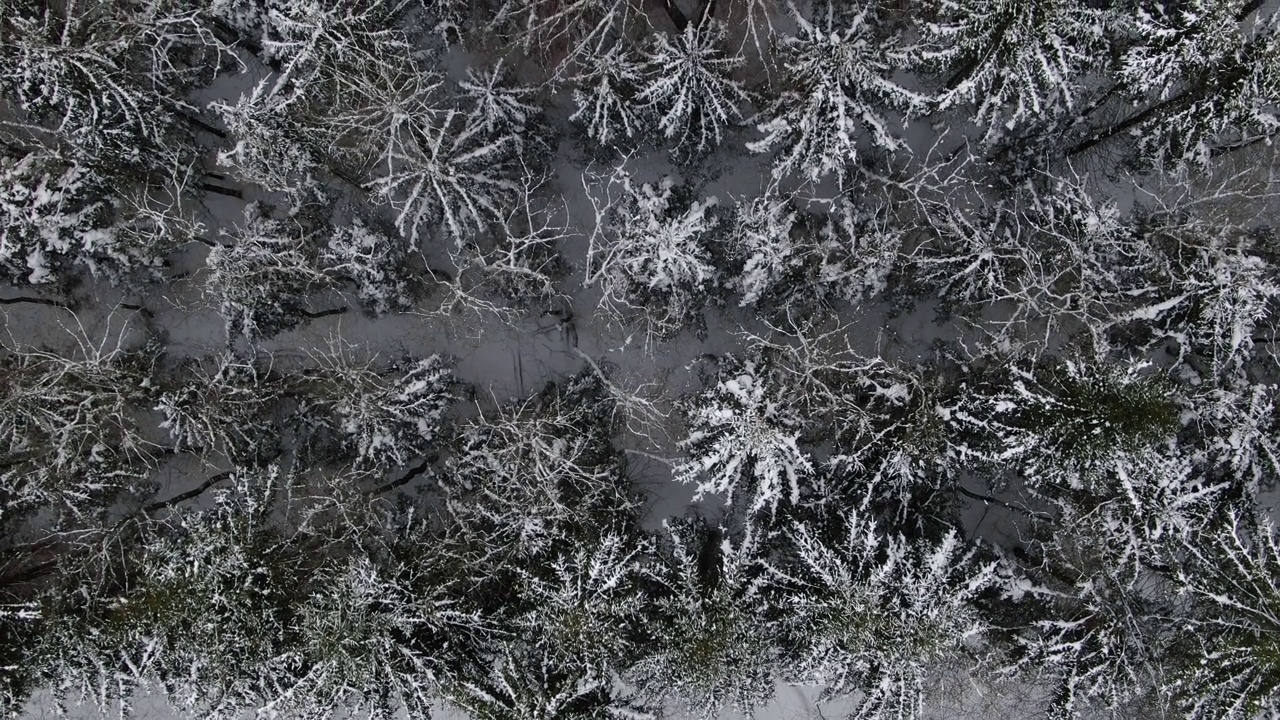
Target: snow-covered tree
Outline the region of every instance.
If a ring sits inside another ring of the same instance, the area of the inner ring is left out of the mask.
[[[1028,182],[1015,200],[1017,217],[1005,219],[1020,249],[1019,267],[1008,275],[1013,281],[1004,289],[1005,297],[1021,306],[1010,322],[1024,321],[1031,326],[1042,323],[1052,330],[1072,328],[1072,321],[1087,330],[1099,347],[1108,345],[1101,337],[1114,317],[1116,307],[1133,300],[1135,289],[1149,287],[1151,272],[1158,262],[1149,245],[1134,235],[1128,218],[1123,216],[1115,202],[1103,198],[1080,177],[1059,177],[1041,187]]]
[[[659,134],[673,142],[676,151],[698,155],[705,154],[721,144],[725,131],[743,120],[742,107],[750,100],[744,85],[733,77],[733,72],[745,62],[740,56],[726,54],[724,44],[726,31],[722,22],[711,19],[708,13],[696,23],[690,23],[673,36],[656,32],[643,52],[645,77],[634,101],[653,117]]]
[[[723,710],[731,709],[748,715],[775,695],[775,680],[784,651],[779,634],[778,613],[762,581],[764,552],[759,534],[750,529],[735,537],[697,517],[666,523],[669,543],[664,554],[662,586],[654,602],[653,638],[645,649],[645,656],[630,670],[627,679],[637,684],[644,695],[658,702],[676,702],[697,717],[718,717]]]
[[[367,0],[331,5],[303,0],[213,0],[207,11],[217,27],[236,36],[273,71],[237,97],[216,100],[210,104],[227,125],[230,147],[219,153],[219,161],[266,188],[287,193],[295,205],[322,200],[328,174],[354,185],[363,185],[372,166],[386,163],[400,132],[412,121],[420,123],[434,117],[441,87],[440,76],[412,52],[412,43],[403,21],[412,4],[404,0]]]
[[[284,660],[290,603],[302,594],[309,560],[302,542],[281,533],[271,518],[281,484],[288,481],[274,468],[256,472],[237,471],[230,476],[231,489],[214,491],[214,506],[204,511],[176,511],[164,522],[143,521],[115,551],[119,560],[107,566],[102,584],[93,594],[49,599],[51,623],[35,656],[62,697],[99,707],[105,714],[112,701],[127,704],[142,684],[155,681],[177,708],[211,717],[228,718],[265,700],[273,681],[287,676]]]
[[[1269,521],[1252,522],[1234,513],[1219,530],[1190,539],[1182,548],[1193,561],[1179,577],[1179,584],[1194,605],[1189,631],[1200,661],[1188,662],[1185,673],[1175,679],[1174,692],[1187,719],[1268,717],[1280,713],[1280,657],[1276,653],[1275,638],[1280,628],[1280,538]]]
[[[1089,494],[1068,492],[1055,521],[1070,530],[1060,530],[1065,546],[1073,542],[1089,544],[1095,562],[1105,565],[1114,578],[1131,578],[1135,584],[1150,575],[1154,569],[1164,570],[1177,543],[1193,542],[1211,527],[1216,516],[1241,492],[1231,478],[1212,474],[1197,453],[1179,448],[1150,452],[1139,462],[1117,472],[1112,483]]]
[[[601,527],[629,524],[638,504],[624,475],[620,452],[613,446],[613,420],[611,404],[596,375],[579,375],[549,386],[529,399],[499,408],[459,429],[453,453],[447,462],[441,482],[451,506],[451,514],[463,534],[500,555],[496,562],[507,564],[554,552],[577,539],[595,536]]]
[[[332,285],[333,279],[318,266],[318,242],[298,218],[275,219],[265,205],[251,204],[245,208],[245,222],[233,232],[226,233],[228,242],[211,247],[206,263],[207,273],[203,289],[205,296],[217,306],[224,319],[229,343],[241,337],[253,342],[299,325],[309,312],[307,299]]]
[[[0,591],[6,602],[0,605],[0,637],[5,638],[0,646],[0,666],[5,672],[0,681],[0,710],[13,714],[19,713],[35,691],[33,672],[28,654],[37,641],[35,636],[40,616],[37,604],[29,602],[11,602],[9,593]]]
[[[199,111],[187,101],[187,94],[208,80],[227,52],[190,4],[176,0],[155,0],[143,3],[104,3],[75,1],[53,4],[29,0],[7,0],[0,21],[0,91],[25,117],[56,134],[60,141],[73,145],[100,164],[128,174],[158,170],[164,175],[176,161],[189,162],[195,155],[187,125],[200,127]]]
[[[139,421],[139,413],[152,405],[153,375],[157,347],[134,347],[123,328],[108,328],[100,338],[92,336],[81,326],[72,331],[75,351],[63,354],[23,347],[10,348],[2,359],[0,417],[0,491],[4,515],[46,508],[58,517],[92,516],[121,491],[137,490],[148,475],[158,448]]]
[[[863,137],[874,148],[891,152],[905,147],[902,139],[895,134],[892,111],[909,113],[920,107],[925,99],[890,78],[898,62],[889,52],[890,42],[877,35],[877,23],[872,4],[859,2],[848,8],[829,2],[815,11],[823,17],[810,20],[796,13],[797,34],[785,37],[781,43],[784,91],[766,112],[758,127],[765,137],[748,145],[753,152],[778,151],[774,167],[775,178],[796,175],[811,181],[833,174],[843,183],[850,167],[857,162]]]
[[[649,336],[660,338],[675,335],[698,316],[719,276],[711,260],[708,238],[720,223],[711,210],[718,203],[714,196],[700,202],[687,200],[669,175],[656,184],[635,184],[627,171],[621,168],[602,182],[602,197],[587,191],[595,209],[596,221],[588,251],[587,286],[599,284],[602,290],[601,308],[614,315],[624,316],[638,312]]]
[[[1194,439],[1182,438],[1179,444],[1196,455],[1203,474],[1210,479],[1229,481],[1233,487],[1243,491],[1245,498],[1257,498],[1264,489],[1276,486],[1280,479],[1280,421],[1277,415],[1277,385],[1254,382],[1243,387],[1203,385],[1187,395],[1187,407],[1184,413],[1184,424],[1195,433]]]
[[[958,306],[982,306],[1004,297],[1029,274],[1021,219],[1014,209],[1002,202],[976,206],[946,197],[925,212],[935,233],[914,249],[910,261],[911,278],[921,287]]]
[[[777,303],[786,307],[786,294],[794,288],[801,288],[807,259],[800,211],[786,198],[768,195],[739,203],[734,209],[733,223],[730,227],[727,243],[736,259],[741,259],[741,268],[736,275],[727,279],[727,285],[742,295],[738,305],[743,307],[768,303],[773,295],[783,295],[784,299]]]
[[[807,317],[830,311],[837,302],[856,304],[874,297],[887,287],[889,276],[899,265],[905,231],[895,226],[886,209],[873,205],[871,201],[838,201],[824,217],[800,211],[788,200],[770,194],[738,205],[726,244],[736,263],[742,263],[736,277],[729,278],[728,285],[742,294],[740,306],[757,305],[778,316]]]
[[[516,145],[516,152],[527,162],[548,154],[550,150],[544,138],[545,129],[541,127],[540,109],[532,103],[538,88],[520,85],[513,82],[508,71],[499,63],[489,70],[468,69],[466,78],[458,83],[464,102],[470,105],[473,118],[488,138],[497,142],[511,137]]]
[[[349,459],[357,471],[382,474],[432,453],[440,442],[441,429],[447,409],[454,399],[452,370],[443,359],[435,355],[420,360],[395,363],[383,369],[353,358],[351,349],[338,345],[330,353],[317,356],[318,367],[303,371],[300,380],[306,393],[301,420],[321,435],[312,438],[314,442],[334,441],[341,456]]]
[[[953,530],[937,541],[912,541],[882,529],[871,518],[853,511],[815,523],[797,523],[787,530],[788,550],[783,561],[769,563],[773,582],[780,585],[780,603],[785,629],[784,643],[797,657],[785,670],[790,682],[821,685],[826,697],[859,694],[852,718],[914,718],[922,716],[924,688],[930,671],[944,664],[961,662],[965,654],[979,642],[986,626],[974,605],[975,599],[995,584],[995,565],[980,563],[973,548],[965,548]]]
[[[1112,138],[1134,134],[1141,156],[1160,167],[1206,166],[1217,151],[1274,135],[1280,125],[1273,101],[1280,93],[1280,11],[1252,0],[1192,0],[1181,3],[1137,3],[1130,18],[1129,39],[1117,70],[1122,90],[1131,98],[1124,115],[1070,149],[1071,154],[1082,152]]]
[[[211,489],[199,507],[168,501],[151,505],[101,537],[91,537],[89,559],[65,572],[40,600],[46,626],[32,655],[37,673],[55,688],[59,700],[84,703],[104,713],[117,701],[128,711],[131,698],[143,685],[160,690],[179,711],[212,718],[234,718],[250,710],[268,716],[320,718],[347,711],[385,719],[402,712],[427,712],[437,696],[436,682],[450,654],[442,633],[474,623],[451,593],[455,588],[426,581],[458,558],[445,559],[411,529],[388,519],[343,482],[283,474],[276,466],[233,471],[210,479],[227,485]],[[404,532],[396,541],[413,547],[412,554],[390,550],[392,530]]]
[[[328,167],[347,182],[364,185],[386,199],[396,212],[396,224],[410,241],[434,235],[440,223],[454,239],[483,231],[486,223],[503,217],[517,188],[510,178],[516,173],[535,113],[527,101],[528,89],[508,85],[501,68],[472,74],[459,85],[448,84],[436,67],[404,48],[407,41],[398,31],[386,30],[392,36],[385,44],[372,35],[355,45],[358,52],[349,62],[323,71],[317,80],[302,81],[294,77],[277,79],[263,99],[268,108],[282,105],[298,129],[299,141],[328,155]]]
[[[562,671],[579,676],[583,684],[611,689],[617,676],[645,647],[646,615],[649,584],[652,580],[651,544],[626,528],[601,528],[599,538],[584,538],[541,560],[512,566],[515,594],[509,626],[517,642],[537,649],[532,656]]]
[[[561,295],[557,284],[567,270],[558,242],[570,236],[571,231],[567,224],[567,206],[561,201],[560,208],[538,191],[540,183],[527,176],[521,183],[520,199],[507,218],[493,226],[493,237],[478,236],[459,241],[450,251],[451,277],[436,278],[436,282],[445,286],[448,295],[441,302],[441,312],[452,313],[459,309],[486,311],[502,317],[512,317],[513,310],[523,307],[549,308]]]
[[[81,163],[67,160],[51,153],[36,151],[15,156],[0,151],[0,266],[9,282],[39,284],[64,281],[70,264],[92,260],[106,253],[115,242],[110,226],[114,209],[111,193],[105,179]]]
[[[503,649],[487,673],[445,688],[443,695],[446,702],[466,712],[468,716],[480,720],[652,720],[656,716],[631,697],[626,689],[613,680],[605,681],[563,669],[547,649],[512,645]]]
[[[641,6],[633,0],[504,0],[495,12],[494,25],[507,26],[521,48],[526,52],[534,52],[550,64],[553,71],[575,62],[588,62],[601,45],[626,32],[641,15]]]
[[[792,321],[763,335],[744,334],[756,354],[768,359],[789,412],[804,419],[807,437],[816,444],[829,444],[825,462],[817,465],[812,480],[817,501],[891,516],[900,522],[918,522],[923,515],[918,500],[937,496],[939,487],[952,478],[955,468],[946,460],[949,436],[939,409],[953,372],[943,366],[909,367],[877,357],[868,358],[851,348],[849,326]]]
[[[826,373],[828,377],[821,380],[840,392],[836,402],[823,409],[829,416],[835,448],[827,463],[830,489],[841,489],[862,508],[877,508],[901,522],[911,522],[918,495],[932,493],[951,479],[953,470],[946,461],[947,432],[937,404],[944,384],[927,373],[909,370],[878,359],[866,360],[851,358],[836,368],[813,368],[810,372]]]
[[[403,713],[429,715],[439,693],[437,683],[444,647],[419,644],[418,639],[465,619],[443,607],[441,593],[418,593],[408,579],[431,563],[429,548],[420,548],[425,557],[418,567],[402,565],[381,566],[386,561],[355,551],[350,558],[333,563],[313,579],[310,593],[297,604],[291,632],[296,633],[299,667],[286,691],[268,700],[269,712],[278,716],[330,718],[337,710],[385,720]]]
[[[574,87],[572,95],[576,108],[570,119],[583,125],[589,138],[605,147],[614,147],[639,135],[643,126],[642,110],[635,97],[642,85],[644,69],[634,50],[622,40],[605,47],[599,47],[581,57],[572,80]]]
[[[1044,117],[1073,111],[1079,104],[1091,71],[1100,68],[1108,55],[1107,27],[1119,23],[1113,12],[1104,11],[1079,0],[977,2],[973,0],[941,0],[938,17],[918,23],[922,36],[920,45],[907,51],[923,69],[939,73],[945,79],[933,101],[939,109],[964,108],[967,116],[986,128],[986,141],[998,140],[1004,133]]]
[[[1036,488],[1058,485],[1089,493],[1108,494],[1104,489],[1172,441],[1179,427],[1179,409],[1168,381],[1147,371],[1143,364],[1128,365],[1094,362],[1081,358],[1049,359],[1033,364],[1017,357],[1000,360],[973,375],[940,410],[957,435],[951,447],[955,462],[993,467],[998,473],[1014,468]]]
[[[837,201],[817,233],[817,251],[821,260],[815,277],[816,283],[834,297],[851,304],[872,300],[887,288],[890,277],[898,268],[907,231],[896,223],[887,207],[869,199]]]
[[[35,148],[9,147],[0,142],[0,270],[12,284],[67,284],[81,268],[97,279],[124,286],[133,281],[155,279],[168,252],[196,237],[202,228],[174,199],[183,194],[183,187],[167,183],[168,187],[122,186],[119,180],[96,170],[90,165],[58,151]],[[175,183],[187,180],[177,176]]]
[[[200,359],[182,365],[176,382],[167,387],[161,382],[161,390],[153,409],[161,414],[160,426],[172,438],[175,450],[203,454],[221,453],[234,462],[249,462],[258,457],[272,454],[278,432],[271,420],[271,414],[284,389],[269,365],[255,361],[241,360],[224,353],[211,361]]]
[[[1130,301],[1116,310],[1114,323],[1152,338],[1157,342],[1174,341],[1179,356],[1203,360],[1212,374],[1237,375],[1253,355],[1255,334],[1271,324],[1275,306],[1280,299],[1280,283],[1275,268],[1278,259],[1268,232],[1239,226],[1215,213],[1163,211],[1141,213],[1133,222],[1134,230],[1146,244],[1155,260],[1143,283],[1129,292]]]
[[[362,0],[336,5],[299,0],[203,0],[207,13],[231,29],[284,79],[305,85],[324,81],[325,77],[359,70],[371,64],[394,58],[408,50],[410,42],[396,24],[410,7],[408,0]]]
[[[612,447],[612,418],[597,376],[584,374],[550,387],[531,399],[489,413],[460,430],[457,447],[440,475],[448,508],[447,540],[467,549],[476,587],[500,628],[479,652],[482,659],[444,688],[443,699],[481,718],[564,718],[643,717],[644,707],[617,677],[643,649],[648,588],[652,582],[651,545],[638,533],[639,508],[622,473],[621,455]]]
[[[80,255],[77,259],[97,279],[104,279],[127,292],[154,293],[155,284],[164,280],[173,253],[204,239],[208,228],[191,202],[195,174],[178,168],[172,177],[119,191],[114,201],[115,213],[109,232],[110,244],[92,248],[92,253]]]
[[[1144,705],[1168,712],[1168,690],[1179,660],[1177,619],[1185,616],[1181,604],[1161,579],[1152,577],[1135,585],[1128,573],[1114,573],[1106,564],[1090,554],[1088,545],[1074,546],[1068,542],[1036,565],[1029,576],[1010,578],[1005,595],[1031,614],[1017,617],[1011,658],[1003,670],[1022,679],[1051,688],[1047,715],[1066,720],[1082,720],[1105,712],[1118,717],[1137,716],[1136,710]]]
[[[992,199],[975,199],[967,189],[959,188],[921,203],[932,231],[904,262],[904,271],[920,290],[931,290],[956,308],[979,311],[1001,304],[1004,309],[1002,337],[1010,341],[1026,341],[1023,331],[1034,330],[1041,338],[1062,328],[1088,333],[1096,344],[1104,346],[1119,309],[1154,291],[1150,280],[1161,264],[1157,253],[1113,202],[1101,198],[1082,176],[1049,179],[1042,176],[1013,185],[1007,195]]]
[[[372,186],[388,200],[397,213],[397,223],[404,235],[416,241],[424,228],[439,222],[453,238],[465,238],[481,230],[484,223],[503,217],[508,210],[517,185],[506,177],[506,168],[520,145],[518,137],[510,133],[497,138],[488,137],[483,119],[474,115],[450,109],[429,120],[399,130],[393,135],[385,156],[386,165]]]
[[[780,504],[793,506],[800,502],[805,481],[815,468],[807,452],[799,447],[800,435],[805,429],[805,419],[785,394],[786,386],[780,386],[776,372],[760,359],[742,359],[726,356],[721,358],[715,385],[687,400],[689,435],[681,444],[690,457],[674,469],[677,481],[696,485],[695,500],[710,495],[722,495],[727,503],[744,502],[747,513],[776,512]]]
[[[357,217],[350,222],[333,230],[326,246],[320,250],[319,259],[326,272],[355,286],[356,296],[369,313],[376,316],[411,308],[418,293],[420,283],[414,276],[410,262],[412,250],[402,236],[381,230]]]
[[[233,100],[209,104],[222,121],[233,145],[217,154],[218,164],[231,169],[239,179],[253,184],[266,191],[284,193],[291,203],[300,206],[325,200],[322,185],[324,157],[314,147],[316,138],[309,138],[302,121],[297,115],[305,114],[306,99],[299,92],[290,92],[271,77],[254,85],[251,89]]]

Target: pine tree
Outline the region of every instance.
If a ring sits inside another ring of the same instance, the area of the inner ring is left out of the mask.
[[[643,80],[643,68],[633,49],[621,40],[605,47],[598,47],[580,59],[577,72],[572,79],[575,86],[572,95],[576,108],[570,119],[582,124],[590,138],[604,147],[612,147],[638,136],[642,129],[642,112],[636,97]]]
[[[790,682],[821,685],[825,697],[860,694],[851,718],[914,718],[922,716],[924,687],[930,671],[942,665],[961,662],[966,650],[979,639],[986,626],[972,603],[996,582],[994,565],[978,563],[975,549],[965,549],[953,530],[936,542],[910,540],[879,529],[875,521],[854,511],[825,521],[797,523],[788,528],[786,559],[770,563],[771,583],[778,584],[786,632],[784,643],[795,656],[785,671]]]
[[[767,336],[747,335],[752,351],[768,361],[771,377],[790,414],[804,420],[806,442],[822,449],[823,462],[815,464],[808,504],[850,506],[865,512],[882,513],[904,523],[926,523],[938,510],[939,489],[954,479],[956,469],[946,458],[951,438],[942,411],[953,369],[940,364],[912,367],[878,358],[867,358],[852,348],[849,325],[804,323],[789,319],[790,324],[773,328]]]
[[[333,352],[317,358],[319,367],[303,372],[304,401],[300,412],[303,422],[311,427],[311,444],[322,445],[330,438],[339,457],[349,459],[355,471],[382,474],[431,454],[440,442],[445,415],[454,398],[454,382],[450,366],[436,354],[420,360],[408,360],[382,368],[375,367],[372,362],[360,362],[351,357],[351,350],[337,346]],[[326,447],[317,447],[322,456]]]
[[[1115,366],[1079,359],[1049,360],[1033,365],[1013,357],[986,370],[941,409],[957,436],[952,452],[955,462],[990,467],[997,472],[1015,468],[1035,489],[1059,484],[1075,491],[1105,495],[1116,477],[1142,463],[1172,441],[1179,425],[1179,409],[1165,380],[1143,373],[1143,365]]]
[[[723,496],[726,504],[746,502],[745,511],[750,515],[767,510],[775,514],[780,504],[793,506],[801,501],[804,481],[814,470],[813,462],[799,444],[805,422],[782,394],[777,375],[762,360],[722,357],[714,386],[686,401],[690,435],[681,444],[690,457],[674,469],[677,481],[696,485],[695,500],[714,494]]]
[[[1246,386],[1222,385],[1202,385],[1188,394],[1184,421],[1188,428],[1194,431],[1193,438],[1183,438],[1179,443],[1197,456],[1204,476],[1217,482],[1225,481],[1249,498],[1257,498],[1264,488],[1273,486],[1280,478],[1280,430],[1276,411],[1277,385],[1257,383]]]
[[[625,689],[617,677],[643,648],[647,598],[652,581],[651,546],[639,533],[639,505],[631,497],[619,454],[612,446],[612,414],[596,375],[584,375],[550,386],[538,395],[461,429],[455,453],[446,464],[441,479],[448,508],[448,541],[468,550],[470,583],[497,629],[476,648],[477,655],[443,689],[443,699],[479,718],[647,718],[646,706]]]
[[[550,149],[543,138],[547,131],[541,126],[540,109],[532,103],[537,89],[516,84],[511,80],[510,73],[499,63],[489,70],[468,69],[466,78],[458,84],[464,100],[470,103],[472,116],[488,138],[494,141],[503,141],[509,138],[516,144],[516,152],[527,165],[529,161],[549,155]]]
[[[666,523],[668,543],[665,548],[660,590],[653,602],[653,636],[642,659],[629,671],[628,680],[637,683],[643,693],[657,702],[674,702],[699,717],[717,717],[725,708],[748,714],[766,703],[775,692],[775,679],[783,651],[778,634],[778,616],[762,580],[765,546],[760,535],[749,527],[740,534],[731,534],[698,518],[686,518]]]
[[[822,17],[811,20],[796,14],[797,34],[784,37],[781,44],[781,58],[784,70],[784,86],[788,88],[764,113],[765,121],[757,126],[766,137],[747,146],[754,152],[779,151],[774,163],[775,178],[797,175],[812,182],[833,174],[842,184],[859,157],[860,143],[865,136],[873,148],[891,152],[906,147],[895,133],[891,111],[910,113],[922,105],[924,98],[890,79],[897,62],[886,49],[890,44],[876,34],[878,23],[871,5],[857,2],[851,9],[827,2]]]
[[[955,470],[946,459],[949,436],[939,403],[945,397],[946,379],[934,368],[924,371],[895,365],[880,359],[866,360],[851,358],[833,367],[812,368],[799,371],[824,374],[818,381],[828,385],[830,399],[821,406],[822,419],[829,425],[834,447],[827,464],[828,493],[838,490],[863,512],[879,512],[902,523],[920,522],[921,502],[954,479]]]
[[[623,316],[640,313],[639,322],[651,338],[671,337],[696,320],[719,276],[711,260],[709,241],[720,220],[711,212],[718,200],[713,196],[701,202],[688,200],[669,175],[656,184],[635,184],[627,170],[620,168],[604,182],[604,197],[591,196],[597,220],[589,251],[586,285],[600,284],[604,295],[600,305],[611,314]]]
[[[396,131],[386,151],[386,166],[373,184],[397,212],[397,224],[405,236],[416,242],[423,228],[439,222],[453,239],[465,238],[483,229],[485,223],[503,217],[508,209],[517,186],[507,177],[507,170],[521,144],[516,133],[493,138],[487,135],[483,118],[461,111],[448,109],[434,115],[431,120]]]
[[[218,244],[210,250],[206,263],[209,272],[203,289],[207,298],[216,304],[225,321],[228,343],[240,338],[253,341],[296,327],[309,314],[307,298],[332,285],[333,280],[320,269],[315,238],[299,219],[275,219],[266,205],[250,204],[245,209],[244,223],[233,233],[228,233],[230,244]]]
[[[110,702],[119,701],[127,705],[142,684],[155,681],[176,707],[208,717],[230,717],[267,699],[268,688],[288,673],[281,664],[288,626],[288,605],[304,591],[306,555],[273,528],[270,514],[276,506],[272,498],[286,479],[274,467],[263,472],[233,472],[231,489],[216,492],[213,509],[173,513],[167,523],[142,523],[115,552],[119,560],[105,566],[99,587],[48,598],[49,625],[35,654],[38,669],[65,699],[86,701],[106,712]],[[120,540],[107,536],[102,540],[108,548]]]
[[[437,630],[460,618],[451,617],[448,610],[441,612],[439,593],[418,595],[406,581],[419,568],[390,565],[384,557],[370,557],[358,549],[314,576],[309,594],[296,605],[292,630],[297,636],[298,669],[286,692],[269,703],[270,712],[298,717],[331,718],[335,712],[359,713],[372,718],[395,718],[402,712],[430,714],[438,695],[438,677],[447,643],[421,646],[415,636],[425,635],[424,626]],[[418,567],[431,564],[431,549],[420,548],[424,556]],[[372,537],[365,537],[361,544],[371,544]]]
[[[511,623],[524,641],[548,649],[550,655],[567,667],[581,667],[586,674],[604,685],[625,666],[642,646],[639,642],[644,624],[648,586],[652,581],[652,546],[646,539],[636,536],[635,528],[601,528],[599,539],[571,542],[542,562],[513,568],[518,595],[518,614]]]
[[[973,105],[973,120],[986,128],[985,140],[992,143],[1018,127],[1071,112],[1080,106],[1090,75],[1101,67],[1108,53],[1107,30],[1120,22],[1115,13],[1095,8],[1079,0],[975,2],[971,0],[943,0],[938,19],[918,23],[922,36],[919,46],[908,49],[922,68],[943,74],[944,82],[933,101],[940,110]]]
[[[1218,212],[1196,212],[1172,208],[1141,211],[1132,222],[1133,229],[1155,260],[1136,292],[1129,293],[1130,301],[1116,310],[1113,322],[1140,337],[1148,336],[1156,345],[1169,339],[1176,343],[1177,355],[1207,362],[1208,373],[1217,376],[1237,376],[1249,362],[1254,352],[1255,333],[1268,323],[1271,310],[1280,295],[1275,269],[1277,258],[1266,230],[1243,227]]]
[[[628,696],[622,688],[574,673],[565,671],[542,649],[513,646],[504,649],[486,674],[447,690],[445,696],[447,702],[479,720],[652,720],[655,715]]]
[[[0,26],[0,91],[27,120],[55,132],[61,142],[70,143],[100,168],[128,176],[154,172],[164,178],[173,167],[187,164],[195,157],[191,131],[208,127],[187,99],[189,92],[209,81],[228,51],[202,22],[197,11],[185,3],[166,0],[144,3],[107,4],[75,1],[55,5],[27,0],[7,0]]]
[[[703,155],[720,145],[726,130],[742,121],[742,108],[750,98],[741,82],[733,78],[732,73],[743,64],[742,57],[726,55],[723,45],[726,33],[724,25],[707,14],[696,23],[691,22],[672,36],[662,33],[653,34],[648,47],[643,50],[645,79],[634,100],[654,118],[657,131],[674,145],[676,152]]]
[[[1274,715],[1280,711],[1280,656],[1274,643],[1280,623],[1280,539],[1272,525],[1264,520],[1255,524],[1236,512],[1216,532],[1190,539],[1182,549],[1192,561],[1178,578],[1195,607],[1188,629],[1200,661],[1190,663],[1173,687],[1186,717],[1198,720],[1205,718],[1248,718]]]
[[[1045,684],[1052,689],[1047,715],[1065,720],[1083,719],[1104,712],[1119,716],[1134,716],[1142,707],[1153,707],[1157,714],[1167,711],[1167,689],[1179,660],[1177,620],[1184,616],[1180,604],[1157,579],[1135,585],[1128,576],[1116,576],[1106,565],[1090,555],[1088,547],[1066,545],[1044,559],[1031,575],[1011,582],[1007,592],[1013,600],[1033,610],[1015,636],[1013,657],[1005,670],[1028,681]]]
[[[839,303],[856,304],[873,299],[887,287],[889,277],[897,268],[905,231],[896,227],[885,209],[873,207],[871,200],[837,201],[825,217],[800,212],[791,201],[768,195],[738,206],[729,233],[728,249],[742,268],[726,284],[743,294],[740,306],[755,305],[780,318],[821,316],[832,312]]]
[[[740,307],[755,305],[790,307],[791,295],[803,292],[808,256],[800,211],[786,198],[767,195],[739,203],[734,209],[733,224],[729,231],[728,245],[742,268],[726,282],[730,288],[741,294]]]
[[[0,150],[0,264],[7,279],[14,283],[47,284],[65,280],[72,264],[92,262],[95,256],[115,242],[111,224],[115,208],[105,179],[81,163],[41,151],[13,155]]]
[[[1206,166],[1217,152],[1273,135],[1279,123],[1271,103],[1280,91],[1280,14],[1271,9],[1259,11],[1259,5],[1249,0],[1194,0],[1184,3],[1137,4],[1131,19],[1130,38],[1117,70],[1122,91],[1129,95],[1135,108],[1070,149],[1071,156],[1090,149],[1107,140],[1133,132],[1138,135],[1137,149],[1143,158],[1160,167]]]

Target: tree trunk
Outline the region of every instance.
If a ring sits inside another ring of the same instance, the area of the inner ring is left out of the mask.
[[[1251,14],[1259,9],[1264,5],[1266,0],[1252,0],[1239,11],[1236,16],[1236,20],[1239,22],[1244,22]]]
[[[1272,132],[1232,144],[1213,148],[1209,154],[1213,157],[1220,157],[1234,152],[1239,150],[1248,148],[1261,143],[1266,143],[1275,137],[1276,133]]]
[[[1198,93],[1188,90],[1175,97],[1150,107],[1103,131],[1094,135],[1070,148],[1066,154],[1067,157],[1072,157],[1088,150],[1143,123],[1171,110],[1190,104],[1198,97]]]
[[[303,310],[299,313],[301,316],[311,320],[332,316],[345,314],[350,309],[345,307],[316,311]]]
[[[987,50],[964,65],[949,78],[944,86],[946,91],[952,91],[971,76],[981,64],[991,57],[996,51],[1013,20],[1012,14],[998,28]]]
[[[410,481],[426,472],[438,459],[438,455],[433,454],[424,459],[422,462],[408,470],[406,473],[399,478],[364,492],[369,496],[377,496],[404,485]]]
[[[683,33],[689,24],[688,18],[678,7],[675,0],[663,0],[664,9],[675,25],[678,32]]]
[[[185,112],[178,112],[178,115],[184,119],[189,124],[198,129],[213,135],[221,139],[226,139],[227,135],[224,131],[207,123],[195,116]]]
[[[13,298],[0,298],[0,305],[31,304],[45,305],[50,307],[65,308],[69,307],[66,302],[52,299],[22,296]]]
[[[143,507],[142,512],[149,513],[168,508],[186,500],[199,496],[215,484],[231,477],[232,473],[226,472],[211,476],[194,489],[184,492],[166,500],[151,503]]]
[[[197,185],[202,189],[209,192],[239,199],[243,199],[242,193],[239,189],[226,188],[203,181]]]
[[[1034,511],[1014,505],[1010,502],[987,495],[982,495],[969,490],[965,488],[957,483],[955,486],[956,491],[963,495],[972,499],[979,500],[987,504],[994,504],[1036,520],[1050,522],[1054,522],[1054,518],[1050,515]]]

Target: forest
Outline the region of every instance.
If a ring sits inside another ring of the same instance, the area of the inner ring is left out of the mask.
[[[1274,526],[1280,463],[1280,155],[1280,7],[1271,0],[0,0],[0,715],[133,718],[156,697],[182,718],[459,718],[521,720],[761,717],[781,691],[812,690],[808,717],[853,720],[1280,718],[1280,531]]]

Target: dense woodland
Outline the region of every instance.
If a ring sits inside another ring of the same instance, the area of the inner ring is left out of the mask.
[[[1278,400],[1280,9],[1254,0],[0,0],[0,639],[0,708],[18,715],[29,701],[129,715],[131,698],[155,692],[191,718],[426,717],[443,706],[488,720],[695,717],[760,708],[781,684],[815,685],[859,720],[938,717],[931,703],[944,676],[1017,697],[1022,718],[1280,718],[1280,536],[1271,519],[1280,467]],[[282,352],[299,331],[338,319],[370,325],[396,317],[485,329],[539,322],[575,346],[575,368],[511,398],[463,380],[449,347],[363,346],[343,338]],[[620,369],[681,353],[693,386],[638,381]],[[201,313],[215,315],[204,352],[171,338]],[[587,352],[585,337],[606,327],[627,337],[625,354]],[[654,496],[693,492],[685,515],[654,514]],[[974,531],[973,510],[1004,514],[1006,532]]]

